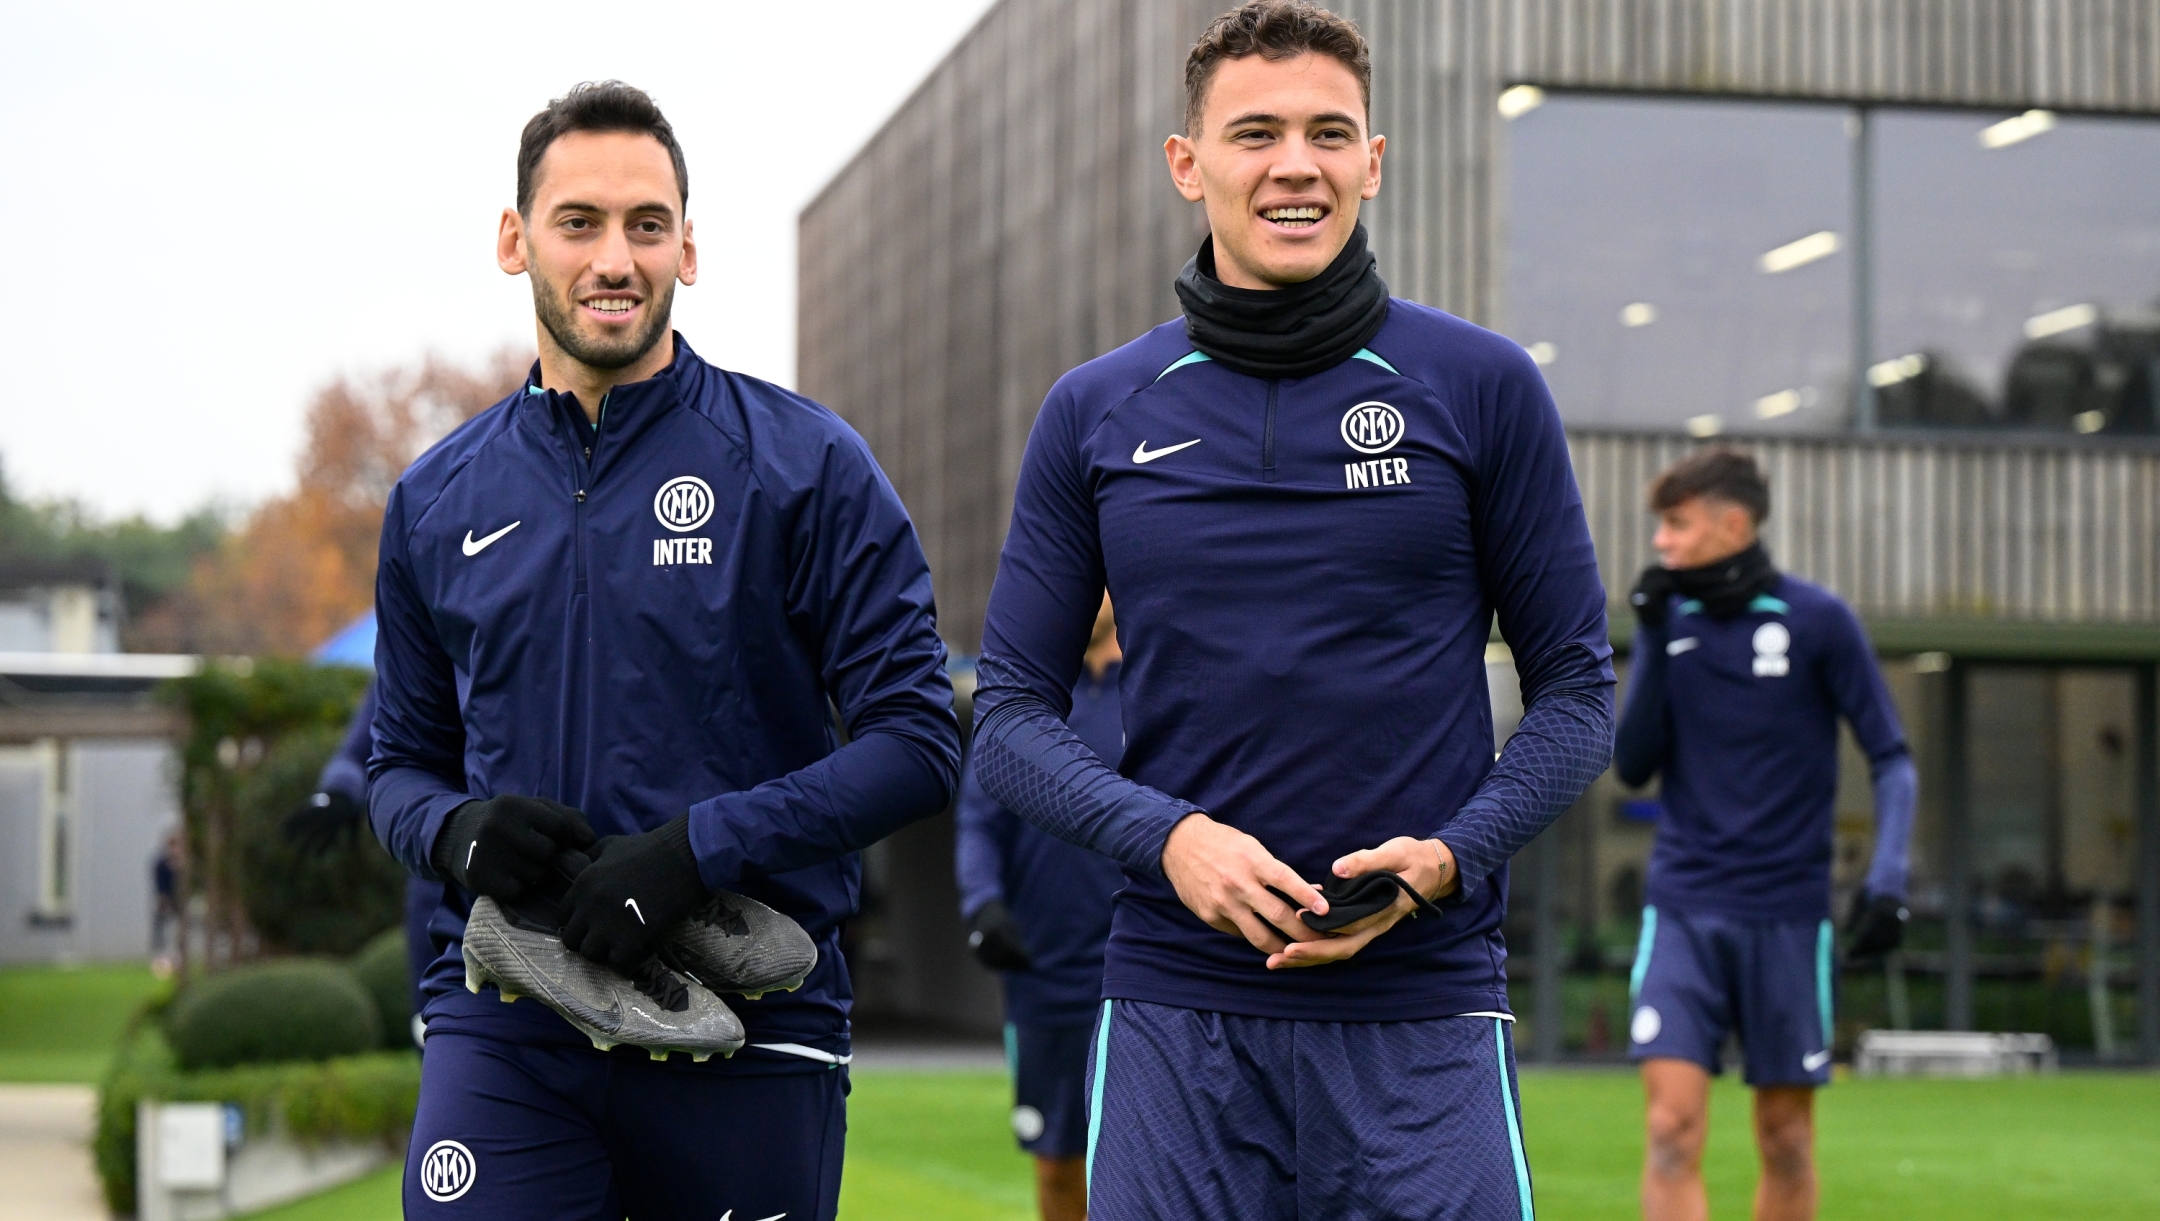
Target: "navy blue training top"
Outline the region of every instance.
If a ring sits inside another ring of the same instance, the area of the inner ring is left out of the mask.
[[[1628,698],[1630,720],[1644,701],[1663,697],[1662,740],[1626,744],[1621,753],[1622,779],[1638,784],[1661,772],[1662,806],[1646,887],[1646,902],[1655,907],[1749,918],[1817,921],[1828,917],[1838,762],[1838,717],[1848,720],[1861,749],[1877,769],[1909,753],[1904,733],[1867,638],[1853,612],[1831,592],[1798,577],[1785,574],[1743,614],[1720,622],[1677,596],[1663,631],[1640,630]]]
[[[1069,373],[1050,391],[1029,439],[979,661],[977,773],[988,792],[1052,835],[1110,854],[1126,868],[1107,951],[1103,995],[1272,1018],[1398,1020],[1506,1010],[1502,925],[1508,858],[1570,804],[1610,760],[1612,675],[1602,588],[1560,421],[1539,372],[1518,344],[1436,310],[1397,298],[1369,348],[1319,375],[1271,380],[1239,374],[1194,352],[1177,320]],[[1202,923],[1178,900],[1159,863],[1170,828],[1196,809],[1248,832],[1307,880],[1324,881],[1336,857],[1401,835],[1442,838],[1462,868],[1444,917],[1404,920],[1348,962],[1268,972],[1260,950]],[[1118,609],[1127,746],[1118,771],[1109,770],[1062,721],[1105,583]],[[1483,660],[1495,616],[1521,673],[1526,715],[1497,764]]]
[[[704,883],[750,895],[795,919],[819,945],[819,964],[799,991],[729,1002],[745,1022],[751,1047],[700,1072],[823,1071],[830,1063],[762,1046],[777,1043],[834,1057],[847,1051],[851,990],[837,935],[860,898],[860,849],[947,805],[959,771],[959,739],[925,560],[907,515],[859,436],[823,406],[769,384],[705,364],[677,335],[674,361],[654,378],[608,391],[596,439],[579,430],[576,401],[531,385],[470,420],[411,465],[394,488],[385,514],[378,575],[377,698],[368,800],[377,835],[410,871],[435,878],[429,852],[449,813],[468,800],[515,792],[578,807],[600,835],[646,831],[688,811],[690,840]],[[466,993],[459,942],[471,897],[450,885],[429,930],[448,945],[423,981],[429,1030],[472,1031],[515,1042],[583,1045],[586,1038],[545,1007]],[[851,739],[839,745],[834,707]]]
[[[985,792],[971,765],[965,774],[957,814],[955,865],[963,916],[969,918],[991,901],[1004,901],[1020,928],[1032,964],[1029,970],[1002,973],[1008,1021],[1042,1024],[1083,1024],[1091,1020],[1100,997],[1105,943],[1109,935],[1112,898],[1123,883],[1123,872],[1112,858],[1058,840],[1020,818]],[[1124,738],[1118,688],[1122,665],[1112,664],[1099,679],[1084,675],[1073,689],[1067,723],[1083,744],[1113,768],[1122,756]]]

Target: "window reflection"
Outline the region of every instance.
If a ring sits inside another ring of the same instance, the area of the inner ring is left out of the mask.
[[[1871,376],[1885,426],[2005,427],[2066,433],[2151,433],[2154,428],[2155,372],[2160,350],[2160,123],[2057,115],[2038,110],[2008,117],[1972,113],[1883,110],[1875,115],[1876,353]]]
[[[2051,114],[1873,109],[1869,117],[1872,331],[1863,350],[1854,333],[1855,110],[1839,106],[1548,94],[1518,86],[1502,96],[1508,156],[1504,329],[1530,350],[1570,423],[1718,432],[1842,431],[1854,426],[1857,378],[1871,389],[1875,423],[1888,428],[2012,429],[2067,434],[2152,434],[2160,424],[2160,122]]]
[[[1851,154],[1844,110],[1834,107],[1549,95],[1508,122],[1507,330],[1538,358],[1566,418],[1572,423],[1683,428],[1704,435],[1727,429],[1816,431],[1845,425],[1851,364],[1850,263]]]

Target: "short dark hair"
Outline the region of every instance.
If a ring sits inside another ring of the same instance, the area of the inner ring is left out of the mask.
[[[1751,453],[1726,445],[1714,445],[1701,448],[1667,467],[1650,485],[1648,500],[1651,510],[1661,512],[1700,496],[1725,500],[1747,510],[1758,527],[1770,513],[1770,491],[1768,482]]]
[[[534,194],[539,163],[549,147],[560,137],[575,132],[628,132],[648,135],[660,143],[670,156],[684,206],[687,202],[687,169],[685,155],[666,117],[648,93],[617,80],[580,83],[532,117],[523,130],[518,154],[516,208],[521,215],[528,214]]]
[[[1369,48],[1357,26],[1349,20],[1304,0],[1253,0],[1214,19],[1191,48],[1185,65],[1185,130],[1189,136],[1199,128],[1204,101],[1215,70],[1222,61],[1257,55],[1272,61],[1288,60],[1309,52],[1335,58],[1351,71],[1359,82],[1362,103],[1370,113],[1372,69]]]

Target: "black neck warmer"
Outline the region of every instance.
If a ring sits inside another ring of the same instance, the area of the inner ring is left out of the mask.
[[[1227,286],[1218,279],[1211,235],[1179,275],[1174,285],[1185,315],[1188,338],[1198,351],[1238,372],[1267,379],[1308,376],[1336,366],[1365,346],[1384,324],[1389,294],[1367,245],[1366,229],[1360,223],[1338,256],[1314,279],[1275,290],[1251,290]]]
[[[1681,597],[1701,602],[1706,613],[1716,619],[1728,619],[1745,612],[1756,597],[1768,591],[1776,582],[1778,574],[1763,546],[1758,542],[1737,553],[1713,564],[1689,569],[1672,570],[1670,575],[1673,588]]]

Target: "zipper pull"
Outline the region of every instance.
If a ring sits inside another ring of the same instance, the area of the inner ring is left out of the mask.
[[[586,494],[583,489],[579,489],[574,494],[575,500],[579,503],[583,503],[586,498]]]

